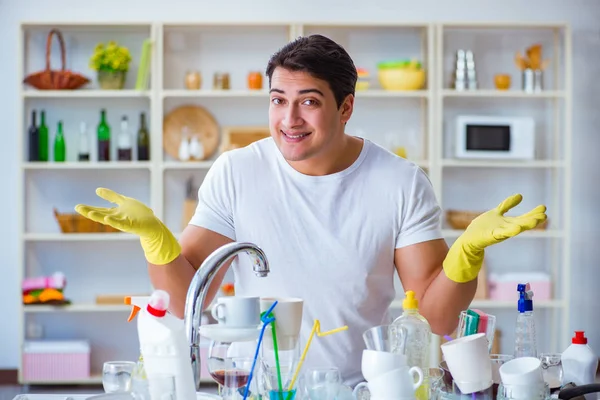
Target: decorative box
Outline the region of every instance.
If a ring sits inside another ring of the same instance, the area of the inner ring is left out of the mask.
[[[23,351],[23,379],[26,381],[65,381],[87,379],[90,377],[90,346],[88,341],[64,341],[36,340],[34,341],[25,341]]]

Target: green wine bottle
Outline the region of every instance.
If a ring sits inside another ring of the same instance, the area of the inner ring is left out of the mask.
[[[46,124],[45,116],[45,112],[43,109],[41,112],[41,121],[38,130],[39,139],[38,140],[38,157],[39,161],[48,161],[49,159],[48,155],[49,149],[49,140],[48,127]]]
[[[138,148],[138,161],[149,161],[150,143],[150,139],[148,129],[146,123],[145,114],[142,112],[140,116],[140,126],[138,132],[137,144]]]
[[[57,133],[55,137],[54,144],[54,162],[64,162],[66,159],[66,145],[64,136],[63,131],[63,126],[62,121],[58,121],[58,128]]]
[[[106,110],[102,108],[101,113],[101,119],[99,124],[97,128],[98,152],[98,161],[110,161],[111,139],[111,130],[106,120]]]

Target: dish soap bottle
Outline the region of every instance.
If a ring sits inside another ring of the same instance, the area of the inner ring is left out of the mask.
[[[400,328],[404,328],[406,334],[405,353],[409,367],[419,367],[423,373],[423,380],[427,382],[429,367],[429,352],[431,336],[431,327],[427,320],[419,313],[418,306],[418,302],[413,291],[406,291],[406,297],[403,301],[403,313],[391,324],[395,327]],[[415,391],[415,395],[418,400],[424,400],[428,399],[428,389],[426,385],[422,385]]]
[[[515,340],[514,357],[537,357],[536,330],[533,312],[533,292],[530,288],[530,283],[516,285],[519,293],[518,308],[518,313],[515,326]]]
[[[575,331],[575,335],[572,339],[572,344],[561,354],[561,361],[563,372],[563,384],[573,382],[578,386],[595,383],[596,372],[598,365],[598,358],[587,343],[588,341],[583,331]],[[598,394],[585,394],[586,400],[596,400]]]
[[[167,312],[170,300],[169,294],[162,290],[155,290],[147,301],[147,305],[139,310],[137,321],[138,335],[143,361],[144,369],[150,385],[150,389],[152,393],[152,376],[162,374],[175,375],[175,385],[178,400],[196,400],[196,393],[187,337],[183,320],[179,319]],[[131,314],[135,315],[135,307]],[[135,305],[133,300],[131,305]]]

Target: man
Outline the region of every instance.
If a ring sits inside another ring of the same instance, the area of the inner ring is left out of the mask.
[[[244,148],[227,152],[219,156],[200,187],[198,209],[178,242],[152,211],[140,202],[105,189],[97,190],[100,196],[118,205],[112,209],[78,205],[76,210],[89,218],[140,236],[153,285],[169,292],[172,297],[171,312],[182,318],[187,289],[196,270],[214,250],[233,241],[249,241],[265,250],[272,272],[265,278],[255,277],[246,257],[239,257],[234,262],[236,295],[299,297],[305,300],[302,336],[304,344],[315,319],[321,320],[324,331],[348,324],[349,331],[313,340],[305,365],[332,364],[340,368],[345,383],[353,385],[361,381],[360,362],[364,345],[361,335],[368,328],[388,322],[387,310],[395,295],[393,275],[396,269],[404,289],[415,291],[421,313],[428,319],[434,333],[447,335],[456,327],[460,310],[468,308],[476,289],[476,278],[482,263],[484,248],[535,226],[546,219],[544,205],[518,217],[503,217],[504,213],[522,200],[520,195],[508,197],[501,205],[477,218],[449,250],[440,230],[441,211],[427,176],[420,168],[369,141],[345,134],[345,126],[352,116],[357,75],[355,65],[344,49],[326,37],[314,35],[297,39],[272,56],[267,67],[270,92],[269,119],[271,137]],[[216,293],[224,275],[224,271],[213,282],[206,299],[210,301]]]

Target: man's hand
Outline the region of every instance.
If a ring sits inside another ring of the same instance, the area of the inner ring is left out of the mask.
[[[103,188],[97,188],[96,195],[118,206],[110,208],[96,207],[79,204],[74,208],[78,213],[94,221],[110,226],[121,231],[138,235],[147,260],[153,265],[162,265],[170,263],[181,253],[181,248],[175,237],[161,221],[157,218],[152,210],[138,200],[124,196],[109,189]]]
[[[547,219],[546,208],[543,204],[520,216],[512,217],[503,216],[506,212],[519,204],[522,200],[522,195],[517,194],[507,198],[495,208],[480,215],[472,221],[463,234],[458,238],[450,249],[443,263],[444,272],[448,278],[456,282],[462,283],[470,281],[476,278],[482,265],[485,248],[515,236],[523,231],[533,229]]]

